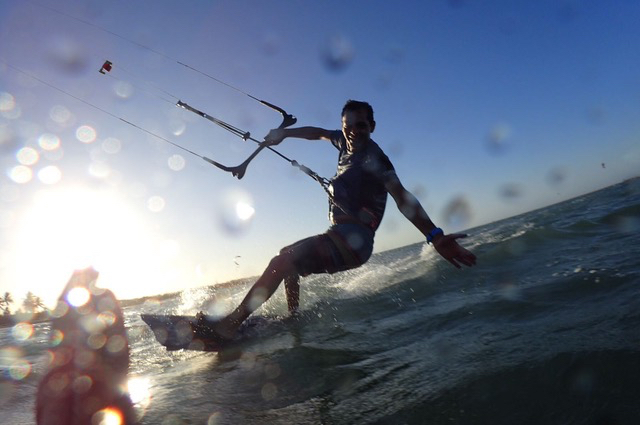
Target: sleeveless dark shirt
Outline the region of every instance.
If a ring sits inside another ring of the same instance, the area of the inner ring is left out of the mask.
[[[330,189],[333,195],[333,200],[330,200],[330,207],[329,218],[332,224],[349,223],[361,223],[375,231],[379,226],[385,211],[387,197],[386,182],[395,177],[395,169],[387,156],[377,144],[371,138],[362,151],[354,152],[348,152],[347,143],[341,130],[336,130],[331,140],[332,144],[339,150],[339,160],[336,174],[331,180]]]

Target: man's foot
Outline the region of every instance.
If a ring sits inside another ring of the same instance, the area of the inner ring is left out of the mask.
[[[292,319],[296,319],[294,320],[300,319],[302,315],[298,309],[295,310],[291,311],[290,310],[289,318]]]
[[[227,317],[219,321],[213,320],[203,312],[199,312],[195,317],[195,320],[192,324],[192,328],[196,337],[221,340],[221,342],[227,342],[233,340],[238,326],[232,327],[226,326],[226,322],[231,322]]]

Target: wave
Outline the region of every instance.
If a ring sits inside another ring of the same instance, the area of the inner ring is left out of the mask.
[[[637,402],[637,385],[636,378],[640,373],[639,352],[626,350],[559,353],[545,360],[517,365],[479,376],[441,393],[434,398],[417,403],[374,422],[378,424],[447,424],[454,423],[462,425],[486,423],[497,424],[564,424],[583,425],[628,424],[635,423],[640,415],[640,406]]]
[[[640,326],[640,299],[636,296],[640,278],[637,218],[640,211],[638,200],[622,196],[619,187],[471,230],[472,237],[462,242],[478,255],[478,266],[460,271],[440,259],[432,248],[420,243],[375,254],[367,265],[345,273],[312,276],[301,281],[302,316],[294,320],[283,320],[287,312],[283,291],[279,290],[256,314],[271,318],[262,337],[246,343],[242,357],[234,359],[162,351],[131,309],[130,330],[139,337],[133,338],[135,369],[156,375],[158,392],[154,402],[158,412],[172,411],[194,423],[206,422],[207,417],[193,412],[220,409],[219,423],[284,423],[467,424],[635,424],[639,415],[635,380],[639,371],[637,330]],[[155,310],[193,312],[213,296],[235,304],[254,280],[248,279],[237,286],[184,292],[181,296],[152,306]],[[185,400],[185,391],[200,401],[198,406],[178,406],[174,399]],[[163,418],[154,412],[145,417],[148,424]],[[189,381],[188,389],[178,381]]]

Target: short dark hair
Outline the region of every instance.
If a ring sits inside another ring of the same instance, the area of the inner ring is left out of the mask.
[[[373,127],[375,125],[373,109],[369,103],[361,101],[352,100],[348,100],[344,106],[342,110],[341,116],[343,117],[347,111],[365,110],[367,114],[367,119]]]

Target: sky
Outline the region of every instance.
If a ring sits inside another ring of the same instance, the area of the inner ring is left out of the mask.
[[[367,100],[374,108],[377,125],[372,137],[390,157],[403,184],[416,195],[434,222],[450,234],[576,197],[640,174],[640,7],[639,1],[543,0],[532,2],[506,0],[354,1],[223,1],[113,0],[107,1],[1,0],[0,13],[0,294],[10,291],[18,305],[28,290],[52,305],[74,269],[92,266],[100,272],[99,284],[124,299],[174,291],[258,275],[281,247],[327,229],[327,200],[322,187],[276,155],[265,150],[254,159],[242,181],[208,164],[202,157],[237,166],[258,147],[175,105],[179,99],[260,139],[281,122],[280,115],[250,98],[255,97],[279,106],[298,118],[297,124],[339,129],[341,109],[347,99]],[[329,179],[335,172],[338,152],[327,142],[288,139],[275,149]],[[381,251],[420,242],[424,237],[398,212],[391,198],[374,249]],[[107,59],[114,65],[109,73],[98,72]]]

